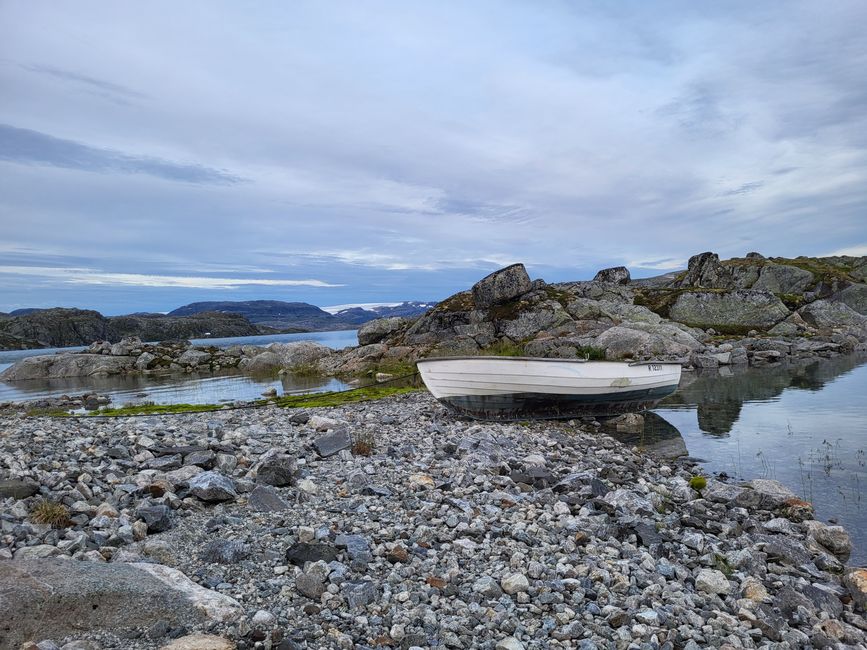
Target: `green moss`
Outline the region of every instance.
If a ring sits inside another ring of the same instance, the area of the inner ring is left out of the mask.
[[[724,556],[714,552],[713,558],[716,569],[722,573],[727,577],[732,577],[730,576],[734,573],[734,569]]]
[[[34,408],[26,411],[26,416],[31,417],[70,417],[70,414],[68,410],[57,408]]]
[[[802,294],[780,293],[776,295],[790,311],[794,311],[805,305],[805,300]]]
[[[553,300],[559,303],[562,307],[566,308],[570,301],[575,298],[574,294],[567,291],[561,290],[547,284],[544,289],[549,299]]]
[[[316,363],[298,363],[287,369],[287,372],[293,376],[300,377],[316,377],[322,375],[322,370]]]
[[[224,407],[213,404],[151,404],[132,404],[121,407],[104,409],[90,413],[91,416],[111,416],[176,414],[181,413],[215,411]]]
[[[814,281],[808,289],[814,289],[819,283],[832,284],[836,282],[854,282],[858,280],[849,274],[853,269],[851,264],[843,262],[832,263],[825,258],[814,258],[806,257],[788,258],[777,257],[769,259],[778,264],[788,265],[808,271],[814,275]]]
[[[470,291],[465,291],[456,294],[450,297],[436,305],[432,312],[455,312],[470,311],[474,309],[475,305]]]
[[[386,360],[375,365],[374,368],[364,373],[368,376],[373,377],[378,373],[393,374],[395,378],[416,374],[416,368],[415,363],[407,361],[397,360]]]
[[[706,488],[707,484],[707,479],[702,476],[697,475],[690,478],[689,482],[689,486],[694,490],[698,492]]]
[[[589,360],[605,360],[606,356],[606,352],[604,348],[602,348],[591,346],[580,346],[576,347],[577,358],[585,358]]]
[[[404,394],[420,390],[419,388],[408,386],[395,387],[395,386],[373,385],[350,391],[317,393],[305,395],[283,396],[272,401],[275,405],[287,408],[301,408],[330,407],[353,403],[375,400],[395,395]]]

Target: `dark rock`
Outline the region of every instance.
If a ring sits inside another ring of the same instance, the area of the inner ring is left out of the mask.
[[[278,487],[287,486],[293,484],[296,471],[296,462],[293,457],[283,454],[278,454],[266,458],[259,466],[256,477],[256,482]]]
[[[631,279],[629,270],[623,266],[601,269],[595,276],[593,281],[606,282],[625,285],[629,283]]]
[[[6,479],[0,481],[0,499],[5,498],[23,499],[35,495],[39,490],[39,484],[30,480]]]
[[[136,517],[144,521],[147,526],[148,533],[157,533],[165,531],[169,529],[173,526],[173,520],[171,510],[167,505],[161,505],[144,506],[139,508],[135,511]]]
[[[699,287],[721,289],[727,289],[732,288],[732,281],[731,272],[722,266],[718,254],[710,252],[706,252],[692,256],[689,260],[687,273],[679,285],[685,287]]]
[[[162,472],[180,468],[182,463],[182,459],[180,455],[171,455],[169,456],[159,456],[148,461],[147,466],[151,469],[155,469]]]
[[[328,435],[322,436],[315,440],[313,444],[316,451],[323,458],[332,456],[345,449],[349,449],[352,444],[351,436],[346,429],[339,429]]]
[[[330,545],[321,543],[314,543],[298,542],[290,547],[286,552],[286,558],[289,563],[294,565],[303,567],[306,562],[316,562],[321,560],[326,562],[330,562],[336,560],[338,556],[338,550],[334,547]]]
[[[478,308],[488,308],[498,303],[510,300],[528,292],[532,287],[529,277],[523,264],[514,264],[490,274],[475,284],[472,288],[473,301]]]
[[[326,586],[320,577],[311,573],[301,573],[296,577],[295,582],[296,590],[303,595],[309,598],[318,600],[325,591]]]
[[[335,540],[335,546],[338,548],[345,548],[350,559],[354,563],[365,565],[372,561],[372,556],[368,542],[363,536],[355,534],[340,534]]]
[[[213,468],[216,462],[216,456],[214,452],[210,450],[204,450],[200,451],[194,451],[184,457],[184,465],[199,466],[206,470],[209,470]]]
[[[755,612],[756,616],[755,626],[762,631],[765,636],[773,641],[782,641],[782,632],[786,626],[784,619],[774,612],[773,608],[766,604],[762,604],[757,607]]]
[[[290,504],[283,500],[272,487],[257,485],[248,496],[248,505],[254,510],[260,512],[273,512],[284,511],[290,509]]]

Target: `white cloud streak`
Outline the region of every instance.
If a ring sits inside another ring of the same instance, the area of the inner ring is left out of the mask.
[[[84,268],[37,267],[4,265],[0,265],[0,275],[31,276],[69,284],[115,286],[155,287],[172,288],[190,288],[210,290],[229,290],[246,286],[281,287],[297,287],[302,286],[324,288],[340,287],[345,285],[329,283],[314,279],[301,279],[223,278],[195,276],[178,276],[126,273],[113,273]]]

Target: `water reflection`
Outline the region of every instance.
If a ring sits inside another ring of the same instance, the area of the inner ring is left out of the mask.
[[[688,455],[687,447],[684,439],[679,430],[665,418],[654,412],[649,411],[644,414],[644,421],[642,431],[638,432],[628,432],[606,431],[614,438],[627,445],[637,447],[645,452],[651,453],[662,458],[676,458]]]

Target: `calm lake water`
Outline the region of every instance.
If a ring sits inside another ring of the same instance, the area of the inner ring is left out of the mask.
[[[347,387],[346,383],[330,378],[287,377],[275,378],[254,378],[232,371],[216,376],[199,376],[195,374],[185,374],[161,377],[123,376],[39,380],[12,382],[0,382],[0,402],[26,400],[92,391],[110,395],[114,406],[147,401],[163,404],[176,403],[204,404],[256,399],[268,388],[276,388],[279,394],[288,394],[340,390]],[[315,341],[336,349],[358,345],[356,329],[340,331],[225,338],[192,339],[194,345],[226,347],[233,345],[267,345],[274,342]],[[24,357],[85,349],[82,347],[0,352],[0,371]]]
[[[850,356],[775,367],[684,373],[679,390],[648,415],[644,434],[615,436],[622,440],[668,456],[687,455],[700,459],[707,474],[725,472],[734,479],[771,478],[781,481],[800,496],[814,504],[818,520],[833,520],[847,527],[855,545],[851,564],[867,565],[867,356]],[[297,378],[261,379],[232,374],[219,376],[117,377],[0,383],[0,401],[33,399],[50,395],[71,394],[94,390],[111,395],[115,405],[145,401],[160,403],[215,403],[258,398],[267,388],[275,387],[280,395],[348,388],[339,380],[324,378]],[[355,330],[337,332],[197,340],[196,344],[226,346],[245,343],[264,345],[277,341],[315,340],[336,349],[358,344]],[[20,358],[53,351],[51,350],[0,352],[0,370]]]
[[[867,357],[849,356],[773,368],[749,369],[722,374],[718,372],[684,373],[680,388],[654,411],[642,436],[616,436],[623,440],[665,454],[687,453],[700,460],[707,473],[725,472],[735,479],[769,478],[781,481],[800,496],[814,504],[819,521],[834,520],[847,528],[855,546],[850,563],[867,566]]]

